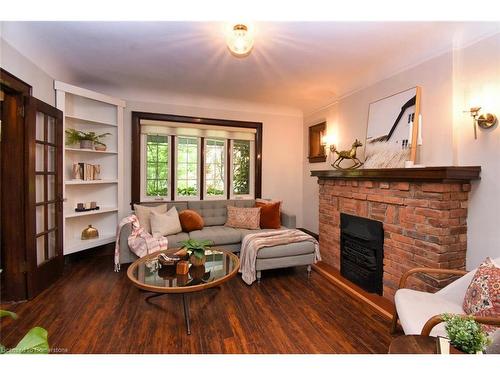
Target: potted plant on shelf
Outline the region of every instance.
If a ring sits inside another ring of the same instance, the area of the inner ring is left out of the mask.
[[[94,149],[94,146],[97,151],[106,151],[106,145],[100,141],[101,139],[112,134],[110,133],[105,133],[98,135],[94,132],[85,132],[78,130],[69,128],[65,131],[66,135],[66,144],[69,145],[79,143],[81,149]]]
[[[445,329],[452,345],[463,352],[470,354],[477,354],[482,353],[491,342],[491,341],[481,324],[477,323],[471,316],[465,316],[453,314],[443,314],[442,318],[445,323]]]
[[[181,241],[183,247],[189,256],[190,263],[194,266],[200,266],[205,264],[206,259],[205,252],[213,242],[208,240],[199,240],[189,239],[191,240]]]

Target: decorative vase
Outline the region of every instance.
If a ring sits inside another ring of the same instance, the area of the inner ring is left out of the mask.
[[[94,142],[91,140],[80,140],[80,148],[83,149],[94,149]]]
[[[204,266],[205,262],[206,262],[206,258],[205,254],[200,258],[197,257],[193,254],[192,254],[189,259],[191,264],[194,266]]]
[[[97,151],[106,151],[107,147],[105,144],[95,144],[94,149]]]
[[[88,227],[83,230],[81,235],[81,239],[83,240],[94,239],[92,238],[97,238],[99,237],[99,233],[97,229],[93,227],[91,226],[93,225],[88,225]]]

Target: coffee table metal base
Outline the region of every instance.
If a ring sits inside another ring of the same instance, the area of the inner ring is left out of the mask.
[[[189,302],[188,297],[186,293],[181,293],[182,297],[184,316],[187,334],[191,336],[190,315],[189,306]],[[168,293],[155,293],[151,295],[146,297],[145,299],[149,304],[149,300],[157,297],[166,295]]]

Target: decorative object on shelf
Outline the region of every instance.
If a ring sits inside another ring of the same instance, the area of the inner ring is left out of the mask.
[[[369,108],[365,153],[364,168],[376,169],[381,168],[403,168],[407,160],[417,163],[417,146],[422,145],[422,118],[420,111],[421,91],[420,87],[414,87],[370,103]]]
[[[189,260],[191,264],[195,266],[199,266],[204,265],[206,260],[205,251],[209,249],[209,245],[213,245],[213,241],[207,240],[199,240],[189,239],[191,240],[182,241],[180,242],[186,250],[189,255]]]
[[[230,23],[227,25],[226,36],[226,43],[228,48],[232,54],[236,57],[245,57],[249,55],[253,47],[254,43],[254,28],[252,24],[246,23]]]
[[[473,119],[474,134],[474,138],[477,139],[477,125],[484,129],[487,129],[492,127],[497,123],[497,119],[496,115],[491,113],[479,114],[481,107],[473,107],[469,110],[463,112],[469,113]]]
[[[176,265],[176,271],[177,275],[187,275],[189,271],[189,263],[186,261],[179,261]]]
[[[72,179],[82,179],[81,170],[80,165],[78,164],[73,164],[72,167]]]
[[[442,318],[445,323],[445,329],[452,345],[463,352],[471,354],[482,353],[491,342],[491,340],[486,333],[480,324],[475,321],[472,317],[453,314],[442,314]]]
[[[77,203],[77,208],[75,208],[75,212],[84,212],[98,210],[101,208],[98,206],[92,207],[90,204],[87,208],[87,205],[83,203]]]
[[[101,178],[100,174],[101,172],[101,168],[100,164],[92,165],[94,164],[81,163],[73,164],[72,171],[72,179],[81,179],[85,181],[100,180]]]
[[[109,135],[113,135],[110,133],[105,133],[98,135],[94,132],[85,132],[70,128],[65,130],[66,138],[66,145],[69,145],[79,143],[81,149],[89,149],[93,150],[95,145],[102,145],[107,146],[101,142],[101,139]]]
[[[309,127],[309,152],[308,159],[309,163],[314,163],[325,162],[326,160],[325,144],[322,142],[325,138],[326,126],[326,122],[323,122]]]
[[[93,225],[88,225],[88,227],[83,230],[81,234],[81,239],[84,240],[94,239],[99,237],[99,233],[97,229],[93,227],[91,226]]]
[[[333,168],[344,170],[351,170],[356,169],[362,166],[364,164],[356,157],[357,148],[363,146],[363,145],[360,141],[356,139],[352,146],[350,150],[341,151],[337,151],[335,145],[330,145],[330,152],[339,155],[332,165]],[[350,160],[355,163],[349,166],[344,168],[340,164],[345,160]]]
[[[90,208],[92,209],[96,209],[97,207],[97,202],[93,201],[91,201],[90,204]]]
[[[101,144],[100,142],[95,144],[94,148],[96,151],[100,151],[103,152],[107,150],[107,148],[106,144],[102,143]]]

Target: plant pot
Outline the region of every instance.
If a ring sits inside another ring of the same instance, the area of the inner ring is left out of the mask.
[[[200,258],[196,257],[193,253],[193,255],[191,255],[189,259],[190,259],[190,263],[194,266],[202,266],[204,265],[206,260],[206,256],[204,254],[202,258]]]
[[[192,265],[189,270],[189,274],[191,275],[192,279],[199,280],[203,278],[205,274],[205,267],[204,265],[200,266],[196,266]]]
[[[102,144],[95,144],[94,149],[97,151],[105,151],[107,150],[107,146]]]
[[[89,149],[93,150],[94,148],[94,142],[90,140],[80,140],[80,148],[83,149]]]

